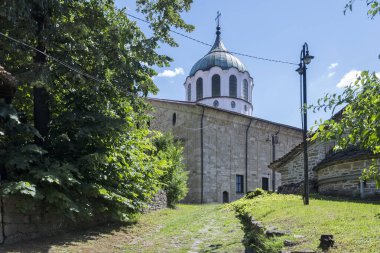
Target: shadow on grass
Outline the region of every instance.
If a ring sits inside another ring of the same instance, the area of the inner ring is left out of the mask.
[[[242,214],[239,214],[236,216],[240,221],[243,226],[242,228],[244,232],[244,237],[242,241],[245,247],[245,253],[263,252],[270,253],[279,253],[282,247],[282,243],[274,238],[270,238],[266,237],[265,233],[263,228],[258,227],[258,226],[253,224],[252,219],[250,215],[246,213]]]
[[[338,196],[330,196],[314,194],[311,194],[309,199],[324,200],[332,201],[343,202],[362,203],[367,204],[373,204],[380,205],[380,196],[377,195],[372,198],[368,199],[353,198]]]
[[[380,219],[380,213],[379,213],[374,216]]]
[[[52,236],[39,238],[7,245],[0,245],[0,252],[19,252],[23,253],[37,252],[46,253],[50,251],[53,246],[61,246],[66,247],[99,239],[103,237],[112,235],[118,232],[122,232],[127,230],[127,228],[131,226],[137,222],[130,222],[128,223],[110,223],[82,230],[76,230],[68,231],[64,231],[56,233]]]
[[[201,250],[200,252],[205,253],[209,253],[220,252],[217,250],[221,249],[222,250],[234,244],[236,244],[239,242],[231,242],[233,243],[223,244],[213,244],[208,247],[209,248],[205,250]]]

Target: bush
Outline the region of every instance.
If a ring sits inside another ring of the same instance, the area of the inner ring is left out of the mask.
[[[157,149],[157,155],[161,160],[166,161],[166,165],[163,170],[163,174],[160,178],[160,182],[162,183],[162,188],[166,191],[168,204],[169,207],[174,207],[176,203],[177,203],[185,197],[188,191],[187,182],[188,177],[188,173],[184,170],[185,166],[183,162],[183,149],[179,141],[175,141],[171,133],[167,133],[155,139],[155,145]]]
[[[245,199],[253,199],[253,198],[261,195],[265,195],[269,192],[267,192],[261,188],[257,188],[253,191],[251,191],[246,194]]]

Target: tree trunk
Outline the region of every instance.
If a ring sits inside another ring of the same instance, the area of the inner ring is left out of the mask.
[[[34,125],[41,135],[43,139],[35,137],[35,143],[42,146],[45,142],[45,138],[49,135],[49,127],[48,127],[50,119],[49,100],[49,96],[48,92],[45,87],[33,87],[34,105]],[[37,39],[37,49],[45,53],[46,49],[45,42],[43,37],[44,35],[43,33],[48,23],[49,16],[47,15],[50,13],[46,8],[46,4],[45,7],[41,7],[41,5],[35,4],[32,9],[32,15],[37,24],[37,29],[36,33]],[[34,60],[37,66],[43,69],[43,65],[45,65],[47,60],[45,55],[41,53],[37,52],[36,53]]]

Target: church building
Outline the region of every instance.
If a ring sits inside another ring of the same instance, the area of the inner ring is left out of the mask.
[[[179,101],[149,98],[149,102],[154,106],[151,128],[165,132],[169,131],[183,143],[186,168],[190,174],[188,182],[189,192],[184,201],[188,203],[230,202],[243,197],[245,193],[259,187],[270,191],[281,183],[280,173],[275,173],[267,166],[273,161],[289,152],[302,141],[302,129],[254,117],[254,103],[252,96],[255,81],[241,60],[228,51],[222,42],[220,28],[218,24],[214,44],[208,53],[195,63],[184,83],[187,101]]]

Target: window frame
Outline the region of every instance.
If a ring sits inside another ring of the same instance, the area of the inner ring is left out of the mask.
[[[214,74],[212,77],[212,85],[211,89],[212,97],[220,97],[221,95],[221,79],[219,74]]]
[[[248,101],[249,99],[249,87],[247,79],[243,79],[243,99]]]
[[[191,83],[189,83],[187,89],[187,93],[188,91],[187,97],[188,101],[191,101]]]
[[[229,80],[229,96],[232,97],[237,98],[237,79],[235,75],[230,75]]]
[[[236,193],[244,193],[244,175],[236,174]]]
[[[196,100],[199,100],[203,98],[203,79],[204,78],[200,77],[196,80]]]

